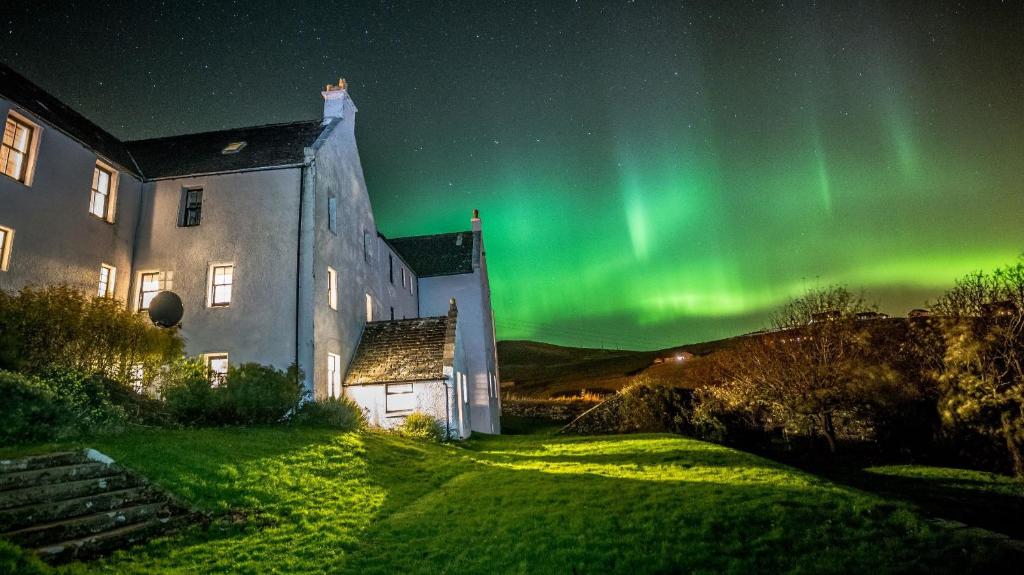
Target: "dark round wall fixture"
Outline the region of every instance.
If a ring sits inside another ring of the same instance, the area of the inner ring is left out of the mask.
[[[175,326],[181,321],[183,314],[183,304],[180,298],[176,293],[169,291],[160,291],[153,298],[150,303],[148,310],[149,317],[154,324],[160,327],[167,328]]]

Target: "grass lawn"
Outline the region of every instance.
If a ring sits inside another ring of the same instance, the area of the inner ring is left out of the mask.
[[[873,572],[985,573],[1014,572],[1020,561],[995,542],[930,526],[908,508],[742,452],[676,436],[557,437],[545,434],[480,437],[455,446],[432,445],[376,432],[342,433],[326,430],[270,428],[147,431],[88,443],[204,509],[225,514],[208,528],[157,541],[96,563],[72,565],[58,570],[79,573],[632,573]]]

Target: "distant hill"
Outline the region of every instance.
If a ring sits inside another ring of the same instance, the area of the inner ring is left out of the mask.
[[[634,351],[568,347],[527,340],[513,340],[499,341],[497,345],[501,379],[503,390],[521,395],[543,397],[575,395],[584,389],[601,393],[611,393],[626,385],[636,375],[646,372],[654,377],[688,382],[686,375],[694,365],[699,365],[703,356],[727,347],[739,338],[684,345],[655,351]],[[683,350],[697,357],[685,362],[665,361],[656,363],[657,359],[673,358]]]

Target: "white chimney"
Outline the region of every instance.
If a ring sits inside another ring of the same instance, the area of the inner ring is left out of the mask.
[[[471,220],[471,227],[472,231],[476,232],[480,232],[482,228],[478,209],[473,209],[473,216]]]
[[[324,100],[323,125],[325,125],[333,119],[344,119],[348,114],[356,112],[357,110],[347,90],[347,83],[345,79],[340,78],[337,85],[327,85],[321,93]]]

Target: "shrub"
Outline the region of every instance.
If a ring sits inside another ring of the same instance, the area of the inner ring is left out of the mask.
[[[80,435],[122,430],[129,421],[124,409],[112,402],[108,390],[110,382],[102,377],[83,374],[69,370],[50,370],[45,377],[32,376],[0,370],[0,397],[4,398],[0,406],[0,443],[24,443],[64,439]]]
[[[210,375],[202,362],[196,359],[185,359],[177,362],[170,367],[163,376],[163,394],[169,410],[180,423],[192,425],[265,424],[279,422],[297,406],[303,394],[300,372],[294,365],[286,371],[279,370],[271,366],[249,363],[230,368],[226,379],[221,385],[212,385]]]
[[[168,410],[178,422],[189,425],[202,424],[216,424],[224,422],[224,397],[223,389],[212,387],[206,368],[201,360],[186,357],[168,366],[161,379],[162,394]]]
[[[229,368],[226,384],[226,412],[233,423],[248,424],[264,424],[278,422],[298,406],[304,392],[300,372],[294,364],[285,372],[269,366],[252,363],[246,363],[236,367]]]
[[[362,410],[357,404],[347,397],[329,398],[316,401],[309,401],[301,405],[292,420],[297,425],[335,428],[347,431],[359,429],[365,426],[365,418]]]
[[[401,434],[405,436],[439,442],[443,441],[445,433],[440,423],[433,417],[427,414],[420,412],[413,412],[407,416],[405,422],[396,430]]]
[[[15,294],[0,291],[0,368],[35,374],[39,374],[54,366],[90,373],[98,372],[124,385],[149,385],[158,374],[162,366],[183,353],[183,342],[177,331],[157,328],[143,316],[128,309],[123,302],[115,299],[85,294],[68,286],[59,285],[42,288],[25,288]]]

